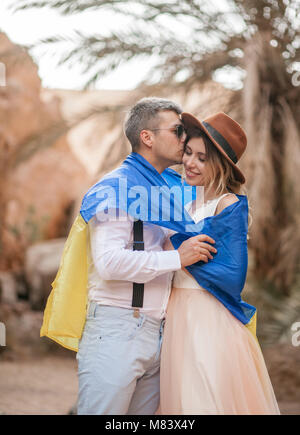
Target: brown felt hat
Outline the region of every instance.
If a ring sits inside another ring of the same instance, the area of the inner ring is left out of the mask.
[[[236,177],[241,183],[245,183],[245,177],[237,166],[236,164],[246,149],[247,143],[247,138],[245,133],[241,126],[229,116],[222,112],[216,114],[209,117],[202,121],[200,121],[190,113],[184,113],[181,114],[181,118],[188,135],[189,135],[189,130],[197,128],[205,132],[208,137],[221,153],[233,167]]]

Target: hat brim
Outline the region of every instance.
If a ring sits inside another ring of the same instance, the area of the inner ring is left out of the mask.
[[[233,168],[235,175],[237,179],[241,184],[245,184],[245,178],[243,174],[239,168],[237,166],[230,158],[223,149],[208,131],[202,123],[202,122],[198,120],[195,116],[189,113],[182,113],[181,115],[181,119],[187,132],[188,135],[189,133],[189,129],[197,128],[205,132],[205,133],[216,147],[219,151],[226,159],[231,165]]]

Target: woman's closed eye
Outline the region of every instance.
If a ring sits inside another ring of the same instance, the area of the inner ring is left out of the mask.
[[[197,157],[199,161],[203,163],[205,162],[204,153],[200,152],[202,153],[196,153],[198,154]],[[187,156],[191,156],[193,153],[191,149],[190,149],[187,145],[184,151],[184,152]]]
[[[185,152],[185,154],[189,156],[192,155],[192,152],[186,149]],[[205,159],[204,159],[199,156],[198,155],[198,160],[203,163],[205,162]]]

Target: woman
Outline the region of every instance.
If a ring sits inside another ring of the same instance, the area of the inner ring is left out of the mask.
[[[161,400],[159,414],[279,414],[279,410],[260,347],[255,337],[250,331],[215,295],[201,287],[187,270],[181,270],[175,273],[171,297],[169,302],[161,358]],[[204,204],[191,204],[190,213],[196,223],[208,217],[217,215],[241,199],[240,190],[245,178],[236,165],[246,147],[246,136],[240,125],[223,113],[216,114],[202,123],[191,114],[183,113],[182,120],[187,132],[183,160],[187,184],[204,187]],[[170,241],[165,245],[165,249],[174,249]],[[215,261],[210,253],[208,262]]]

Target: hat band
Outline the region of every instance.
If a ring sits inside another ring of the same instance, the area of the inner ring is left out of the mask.
[[[234,151],[224,137],[213,127],[208,123],[204,121],[202,123],[206,128],[210,134],[222,148],[231,160],[236,164],[238,160],[236,155]]]

